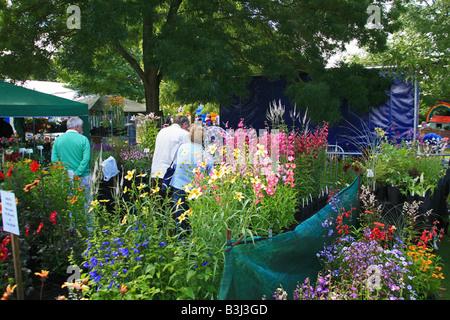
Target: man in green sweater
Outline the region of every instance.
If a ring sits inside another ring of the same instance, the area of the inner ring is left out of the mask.
[[[77,117],[72,117],[67,120],[67,131],[56,139],[53,145],[51,159],[52,162],[61,162],[68,171],[70,177],[76,176],[84,180],[81,183],[89,188],[90,184],[90,170],[89,166],[90,162],[90,143],[88,138],[83,135],[83,122],[81,118]]]

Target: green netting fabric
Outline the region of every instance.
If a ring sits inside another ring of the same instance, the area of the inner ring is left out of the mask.
[[[293,290],[309,276],[314,283],[321,268],[320,263],[316,255],[323,248],[328,230],[321,225],[329,216],[336,218],[338,213],[333,210],[333,205],[329,203],[312,217],[298,225],[295,230],[291,231],[268,238],[261,238],[254,241],[244,241],[234,246],[230,245],[237,240],[232,240],[227,243],[224,271],[220,290],[219,299],[224,300],[243,300],[247,299],[260,300],[265,294],[268,299],[272,297],[273,292],[281,285],[291,295]],[[349,186],[337,194],[339,201],[339,206],[346,209],[357,208],[358,202],[359,178],[356,178]],[[355,224],[357,219],[356,209],[352,214],[350,224]]]

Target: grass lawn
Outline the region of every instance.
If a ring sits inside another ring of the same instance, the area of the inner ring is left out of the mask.
[[[438,248],[437,254],[442,257],[443,269],[443,273],[445,278],[442,282],[442,286],[437,295],[437,300],[450,300],[450,228],[446,235],[442,238]]]

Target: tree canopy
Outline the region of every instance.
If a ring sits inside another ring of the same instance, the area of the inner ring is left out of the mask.
[[[433,1],[415,1],[408,4],[399,18],[402,27],[389,38],[387,50],[374,54],[367,54],[351,58],[355,62],[370,65],[377,65],[382,66],[384,70],[394,74],[402,73],[408,78],[418,81],[420,88],[420,104],[423,117],[429,108],[438,103],[450,101],[450,89],[448,79],[450,60],[450,40],[448,36],[450,25],[449,13],[450,9],[450,2],[446,0],[435,0]]]
[[[270,79],[285,78],[289,84],[287,91],[297,107],[315,109],[314,121],[326,120],[332,122],[339,119],[339,111],[335,108],[340,99],[346,99],[353,106],[362,111],[379,102],[383,80],[374,79],[374,73],[357,66],[340,66],[332,71],[325,68],[328,58],[347,43],[355,39],[372,52],[383,51],[388,34],[398,28],[397,18],[403,1],[377,1],[379,7],[390,2],[390,10],[381,10],[382,28],[367,28],[369,0],[254,0],[246,1],[224,0],[88,0],[79,2],[81,22],[79,29],[69,29],[67,25],[69,1],[45,1],[41,0],[11,1],[10,5],[1,0],[0,29],[0,77],[22,80],[32,77],[43,78],[54,72],[55,62],[60,74],[94,91],[114,90],[138,97],[141,89],[149,112],[160,112],[160,87],[162,80],[174,83],[174,93],[182,103],[203,102],[227,103],[232,95],[246,95],[245,87],[253,73],[262,73]],[[308,82],[299,76],[300,72],[308,74]]]

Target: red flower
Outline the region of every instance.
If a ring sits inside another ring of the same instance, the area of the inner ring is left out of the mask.
[[[39,170],[39,166],[40,166],[38,162],[34,160],[30,165],[30,168],[32,172],[37,172]]]
[[[43,222],[42,221],[39,225],[37,230],[36,233],[38,233],[42,230],[43,226]]]
[[[12,172],[13,168],[13,166],[11,166],[7,173],[7,177],[11,177]]]
[[[58,212],[54,211],[50,214],[50,219],[54,226],[55,224],[56,226],[56,219],[57,213]]]
[[[11,242],[11,236],[9,235],[10,236],[5,237],[2,242],[3,246],[7,247],[6,246]]]
[[[0,261],[5,261],[8,257],[10,254],[8,253],[8,249],[2,245],[0,245]]]
[[[0,180],[4,180],[4,176],[3,172],[0,172]]]

